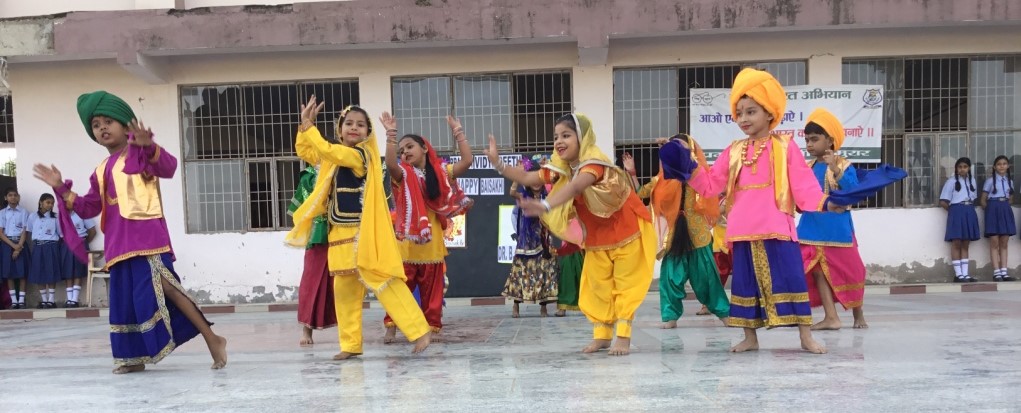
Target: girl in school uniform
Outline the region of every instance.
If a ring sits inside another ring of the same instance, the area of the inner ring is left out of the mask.
[[[945,241],[953,244],[951,252],[955,274],[954,282],[960,283],[978,281],[968,274],[969,260],[968,253],[969,243],[980,238],[978,219],[974,206],[978,194],[975,181],[971,173],[971,162],[969,158],[963,157],[955,162],[955,175],[949,178],[943,187],[940,197],[940,206],[948,211],[948,215],[945,236]]]
[[[81,280],[86,277],[88,272],[86,262],[79,260],[74,254],[71,249],[62,244],[61,253],[61,272],[62,278],[65,282],[66,299],[65,304],[65,308],[77,308],[79,305],[79,298],[81,290]],[[83,241],[85,249],[89,250],[89,245],[96,235],[95,222],[91,219],[82,219],[76,212],[70,211],[70,217],[76,232],[73,234],[67,234],[61,233],[61,237],[72,237],[77,236]]]
[[[5,196],[8,206],[0,211],[0,253],[0,274],[10,282],[10,294],[12,301],[12,309],[25,309],[25,300],[28,283],[26,279],[28,272],[28,258],[29,252],[24,248],[26,240],[25,234],[30,212],[19,206],[20,196],[16,189],[8,188],[5,192]]]
[[[60,245],[59,222],[53,208],[55,200],[52,194],[44,193],[40,198],[37,213],[30,215],[26,230],[30,233],[33,245],[30,269],[28,278],[29,282],[40,286],[40,302],[37,307],[41,309],[55,308],[55,284],[61,278]]]
[[[993,174],[983,183],[980,205],[984,208],[985,216],[985,235],[990,241],[991,262],[994,267],[994,281],[1016,281],[1014,277],[1009,276],[1007,268],[1008,256],[1007,247],[1009,238],[1016,234],[1015,220],[1011,206],[1011,201],[1014,194],[1012,175],[1010,171],[1010,161],[1006,156],[1000,155],[994,159]]]

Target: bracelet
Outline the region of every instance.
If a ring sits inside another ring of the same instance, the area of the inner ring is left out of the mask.
[[[497,171],[502,177],[506,168],[506,164],[502,162],[501,163],[493,165],[493,169]]]
[[[544,199],[540,201],[542,202],[541,203],[545,209],[546,212],[550,212],[552,208],[549,202],[545,199]]]
[[[398,143],[396,139],[390,139],[388,138],[386,142],[389,145],[397,145],[397,143]]]

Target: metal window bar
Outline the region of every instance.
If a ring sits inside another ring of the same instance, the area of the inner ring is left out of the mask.
[[[476,149],[487,145],[489,133],[495,134],[499,148],[522,152],[551,150],[553,123],[558,116],[572,111],[570,72],[557,71],[534,73],[482,74],[397,78],[392,79],[393,108],[400,134],[415,133],[427,137],[438,152],[452,152],[456,150],[446,119],[447,114],[453,114],[461,120],[470,144]]]
[[[0,143],[6,143],[11,144],[15,143],[13,123],[13,102],[11,94],[6,96],[0,96]]]
[[[327,139],[334,139],[333,123],[342,108],[358,102],[358,82],[341,80],[251,84],[185,86],[180,89],[184,151],[186,202],[188,206],[187,225],[189,232],[208,232],[287,229],[291,220],[283,213],[293,193],[301,163],[295,156],[294,146],[301,105],[313,94],[326,104],[316,120],[317,127]]]
[[[623,168],[623,154],[626,152],[631,154],[634,159],[636,174],[640,185],[644,185],[657,175],[659,170],[659,146],[656,144],[640,143],[642,144],[621,144],[615,146],[615,154],[616,164]]]
[[[807,83],[807,63],[803,61],[782,61],[778,62],[761,62],[727,63],[659,68],[644,68],[618,69],[614,71],[614,99],[615,141],[621,144],[650,143],[659,138],[690,130],[689,107],[689,97],[691,88],[730,88],[738,72],[745,67],[756,67],[770,72],[784,85],[802,85]]]

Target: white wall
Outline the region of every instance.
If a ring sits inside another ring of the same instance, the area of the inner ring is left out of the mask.
[[[105,156],[104,149],[90,140],[76,116],[75,99],[79,94],[103,88],[124,98],[157,133],[157,141],[179,156],[182,149],[177,97],[178,84],[192,84],[316,79],[359,78],[361,103],[374,116],[391,109],[390,76],[565,69],[573,70],[575,108],[592,116],[602,150],[612,154],[612,68],[673,64],[792,59],[809,59],[810,82],[839,84],[840,62],[843,57],[936,54],[1021,52],[1018,30],[955,29],[953,33],[890,41],[890,34],[849,32],[814,34],[798,33],[745,36],[689,36],[670,39],[611,41],[608,66],[576,67],[577,51],[575,44],[559,44],[499,46],[499,53],[492,53],[492,48],[428,48],[249,55],[239,54],[171,59],[167,67],[170,84],[151,86],[137,80],[111,60],[52,64],[41,63],[12,65],[10,73],[14,91],[19,180],[25,204],[34,207],[40,193],[47,189],[27,172],[35,162],[56,163],[81,192],[94,166]],[[267,293],[278,294],[278,285],[286,288],[277,299],[290,299],[299,280],[302,252],[282,247],[282,232],[255,232],[244,234],[185,234],[182,172],[163,184],[166,213],[178,258],[177,267],[189,289],[207,292],[213,301],[261,299],[253,287],[264,287]],[[945,215],[939,208],[856,211],[855,219],[866,262],[887,271],[904,263],[932,270],[938,260],[948,256],[948,246],[941,241]],[[985,241],[979,241],[972,247],[971,256],[981,266],[989,261]],[[1018,267],[1017,239],[1012,241],[1011,266]],[[880,272],[879,282],[902,278],[884,278]]]
[[[297,3],[314,2],[324,0],[45,0],[41,1],[21,0],[0,0],[0,18],[13,18],[48,15],[78,11],[102,11],[156,9],[173,9],[179,6],[183,9],[190,9],[204,7],[242,6],[249,5],[281,5]]]

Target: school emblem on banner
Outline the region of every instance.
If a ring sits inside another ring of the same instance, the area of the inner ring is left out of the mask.
[[[872,109],[876,108],[880,108],[883,101],[883,97],[880,89],[867,89],[864,94],[863,99],[864,103],[866,104],[865,108],[869,108]]]

